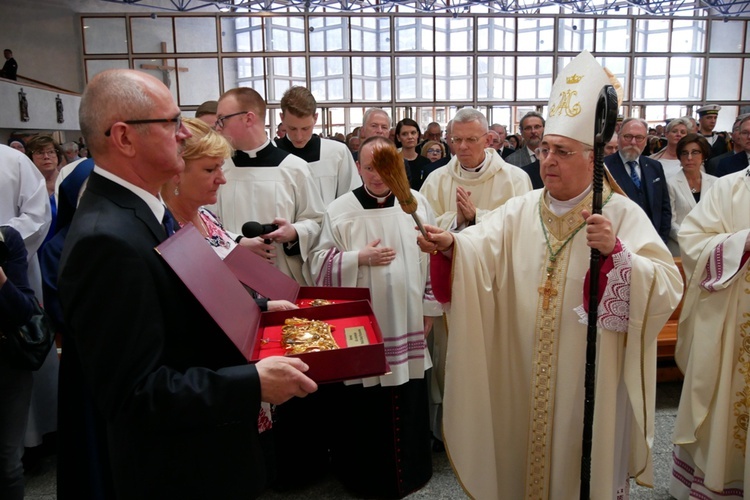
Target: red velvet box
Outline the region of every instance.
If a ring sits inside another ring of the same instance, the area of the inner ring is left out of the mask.
[[[245,248],[238,246],[225,258],[224,262],[241,282],[254,290],[262,296],[277,300],[283,299],[294,303],[301,308],[311,307],[310,302],[315,299],[323,299],[328,300],[335,304],[348,302],[356,300],[370,300],[370,292],[368,288],[342,287],[318,287],[302,286],[262,258]]]
[[[295,355],[309,364],[308,375],[318,383],[339,381],[381,375],[389,371],[385,355],[382,334],[368,300],[352,300],[345,292],[353,289],[304,287],[313,290],[335,291],[330,297],[345,303],[294,310],[263,313],[235,275],[237,264],[232,269],[221,260],[192,225],[188,224],[160,245],[156,249],[250,363],[271,355],[285,355],[280,343],[281,329],[286,318],[299,317],[324,321],[334,326],[333,334],[340,349]],[[346,328],[361,327],[359,331],[350,335],[356,343],[366,337],[366,344],[347,347]],[[259,259],[263,266],[281,274],[263,260]]]

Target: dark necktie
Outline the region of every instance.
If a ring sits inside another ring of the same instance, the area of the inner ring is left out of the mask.
[[[637,189],[641,190],[641,181],[636,169],[638,163],[634,161],[628,161],[627,163],[630,168],[630,176]]]
[[[162,220],[162,224],[165,229],[167,237],[169,237],[175,233],[175,220],[173,216],[169,210],[165,207],[164,215]]]

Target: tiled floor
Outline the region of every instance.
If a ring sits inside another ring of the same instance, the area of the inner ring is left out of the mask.
[[[671,468],[672,447],[670,440],[680,395],[681,382],[660,384],[657,389],[656,425],[654,447],[655,487],[651,489],[633,485],[631,492],[631,500],[669,500],[668,485]],[[467,498],[457,481],[451,469],[445,453],[433,453],[433,477],[423,489],[406,498],[412,499],[460,499]],[[56,463],[54,457],[48,457],[42,463],[36,474],[27,476],[26,500],[56,500],[55,485]],[[352,498],[336,480],[329,478],[302,492],[281,494],[270,492],[262,496],[262,500],[322,499],[339,500]]]

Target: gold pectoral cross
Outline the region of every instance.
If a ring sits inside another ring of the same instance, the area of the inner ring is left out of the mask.
[[[552,270],[548,268],[547,280],[544,286],[538,288],[538,292],[543,295],[543,308],[545,311],[549,309],[550,299],[554,297],[558,294],[557,290],[552,285],[552,276],[553,278]]]

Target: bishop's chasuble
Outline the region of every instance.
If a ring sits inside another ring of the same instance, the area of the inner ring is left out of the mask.
[[[691,489],[702,494],[701,498],[743,498],[742,488],[750,482],[750,462],[746,461],[747,436],[750,407],[750,269],[745,245],[750,231],[750,168],[740,172],[719,178],[696,206],[684,219],[678,235],[685,273],[689,280],[681,316],[675,358],[685,377],[675,427],[673,441],[678,447],[672,475],[681,482],[677,490],[670,486],[670,492],[678,498],[687,497]],[[710,490],[723,493],[713,496]]]
[[[591,259],[581,209],[591,210],[591,192],[561,217],[550,211],[546,188],[512,199],[477,224],[456,235],[452,258],[452,282],[444,412],[444,433],[449,456],[464,489],[477,499],[570,499],[579,497],[583,422],[585,357],[587,329],[582,305],[584,283]],[[626,497],[629,476],[648,486],[653,482],[651,447],[653,442],[657,335],[681,299],[682,281],[672,257],[641,208],[625,197],[611,192],[605,183],[603,215],[609,219],[619,240],[615,252],[602,264],[608,281],[599,306],[596,377],[596,404],[593,433],[591,499],[613,499]]]

